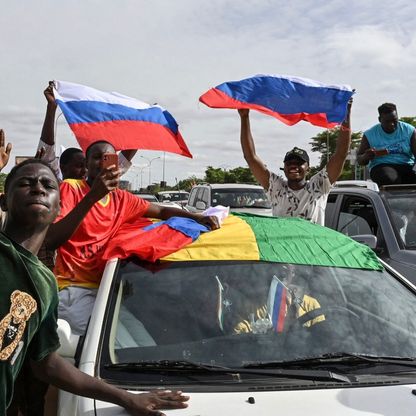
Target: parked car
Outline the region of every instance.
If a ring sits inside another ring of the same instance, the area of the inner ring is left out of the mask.
[[[367,243],[374,248],[378,256],[404,275],[409,280],[416,285],[416,185],[407,185],[385,186],[380,189],[375,183],[368,181],[341,181],[331,190],[328,200],[325,216],[325,225],[348,235],[359,241]]]
[[[210,207],[220,205],[230,207],[231,211],[236,212],[245,212],[268,216],[272,216],[271,204],[263,188],[257,185],[241,184],[201,184],[194,186],[191,190],[186,209],[191,212],[201,212]]]
[[[121,388],[137,392],[160,388],[179,389],[190,395],[189,407],[183,410],[165,411],[167,415],[193,416],[198,415],[214,416],[226,414],[257,415],[288,414],[292,416],[317,415],[327,416],[414,415],[416,403],[416,320],[416,288],[384,262],[379,261],[372,250],[342,234],[298,218],[276,218],[241,214],[228,216],[221,229],[203,235],[192,244],[152,264],[135,259],[109,261],[104,273],[83,345],[79,347],[78,365],[81,370]],[[125,415],[125,411],[115,405],[60,392],[60,415]],[[76,342],[65,322],[60,321],[61,351],[69,357],[74,353]]]
[[[173,207],[181,209],[182,207],[183,206],[178,203],[173,202],[166,200],[161,201],[153,194],[146,194],[138,193],[137,196],[148,201],[158,205],[165,206]]]
[[[157,197],[153,194],[145,194],[139,193],[135,195],[139,196],[141,198],[153,203],[158,203],[159,201]]]
[[[184,191],[180,190],[179,191],[175,191],[171,190],[173,191],[161,191],[157,193],[157,197],[160,202],[170,202],[175,203],[181,206],[185,206],[188,200],[189,196],[189,192]]]

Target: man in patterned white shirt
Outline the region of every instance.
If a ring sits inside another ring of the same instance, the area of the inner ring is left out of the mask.
[[[346,117],[341,125],[337,141],[336,150],[324,168],[307,181],[306,176],[309,171],[309,157],[306,151],[295,147],[285,154],[284,167],[285,179],[273,172],[269,171],[265,165],[256,153],[250,126],[249,109],[238,109],[241,119],[241,144],[244,156],[254,176],[267,192],[272,204],[273,216],[296,217],[301,217],[312,222],[323,225],[327,198],[332,185],[338,178],[342,171],[350,147],[351,139],[350,114],[352,99],[348,104]]]

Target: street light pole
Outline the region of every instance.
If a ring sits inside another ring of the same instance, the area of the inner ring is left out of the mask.
[[[130,168],[132,172],[135,176],[136,188],[137,192],[141,188],[143,188],[143,170],[148,167],[148,165],[140,166],[134,165]],[[139,174],[140,176],[140,187],[139,186]],[[133,173],[135,170],[136,172],[137,173]]]
[[[165,161],[166,155],[165,153],[167,152],[163,152],[163,171],[162,180],[164,185],[162,186],[165,186]]]
[[[157,157],[150,159],[146,157],[141,155],[140,157],[148,161],[149,171],[149,185],[151,185],[151,165],[154,160],[160,159],[160,157]]]

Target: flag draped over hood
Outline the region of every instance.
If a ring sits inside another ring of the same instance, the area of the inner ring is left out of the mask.
[[[355,241],[345,235],[330,229],[299,218],[267,217],[252,214],[234,213],[225,219],[221,228],[212,232],[201,234],[197,240],[182,249],[162,258],[162,260],[177,261],[221,260],[258,260],[282,263],[377,270],[383,270],[382,265],[375,254],[370,248]]]
[[[135,256],[147,261],[154,262],[164,256],[178,250],[183,247],[188,245],[198,238],[200,234],[209,231],[207,227],[198,223],[191,219],[183,217],[172,217],[167,220],[153,223],[142,228],[138,228],[135,222],[129,224],[125,224],[111,239],[108,243],[103,253],[102,257],[104,261],[114,258],[119,258],[124,259],[130,256]]]
[[[293,125],[302,120],[309,122],[314,125],[326,128],[331,128],[344,121],[348,101],[354,93],[350,86],[344,85],[326,85],[319,82],[304,78],[281,75],[258,75],[238,81],[225,82],[211,89],[202,95],[199,100],[208,106],[214,108],[247,109],[253,109],[272,116],[289,125]]]
[[[170,113],[158,105],[150,105],[133,98],[113,92],[103,92],[83,85],[61,81],[55,81],[54,96],[68,123],[84,152],[89,145],[99,140],[105,140],[112,144],[117,150],[140,149],[165,151],[185,156],[192,157],[178,129],[178,125]]]

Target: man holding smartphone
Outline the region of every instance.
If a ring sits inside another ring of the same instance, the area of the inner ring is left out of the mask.
[[[379,185],[404,184],[411,184],[416,183],[416,173],[414,169],[416,153],[416,137],[415,128],[410,124],[399,121],[397,111],[396,105],[391,103],[385,103],[378,107],[379,119],[379,124],[376,125],[365,131],[359,148],[357,154],[357,160],[360,165],[369,165],[371,179]]]
[[[189,218],[208,226],[212,231],[220,227],[216,217],[194,214],[178,208],[162,206],[150,203],[128,192],[118,188],[121,171],[118,167],[114,147],[106,141],[98,141],[89,146],[86,151],[87,167],[88,174],[87,179],[71,180],[63,181],[60,186],[61,198],[61,210],[55,223],[50,226],[44,242],[48,249],[57,250],[57,255],[54,273],[57,278],[60,291],[59,317],[68,321],[75,334],[83,334],[93,307],[97,290],[105,265],[102,255],[109,241],[119,232],[128,227],[133,227],[138,229],[149,222],[145,217],[156,218],[164,220],[174,216]]]

